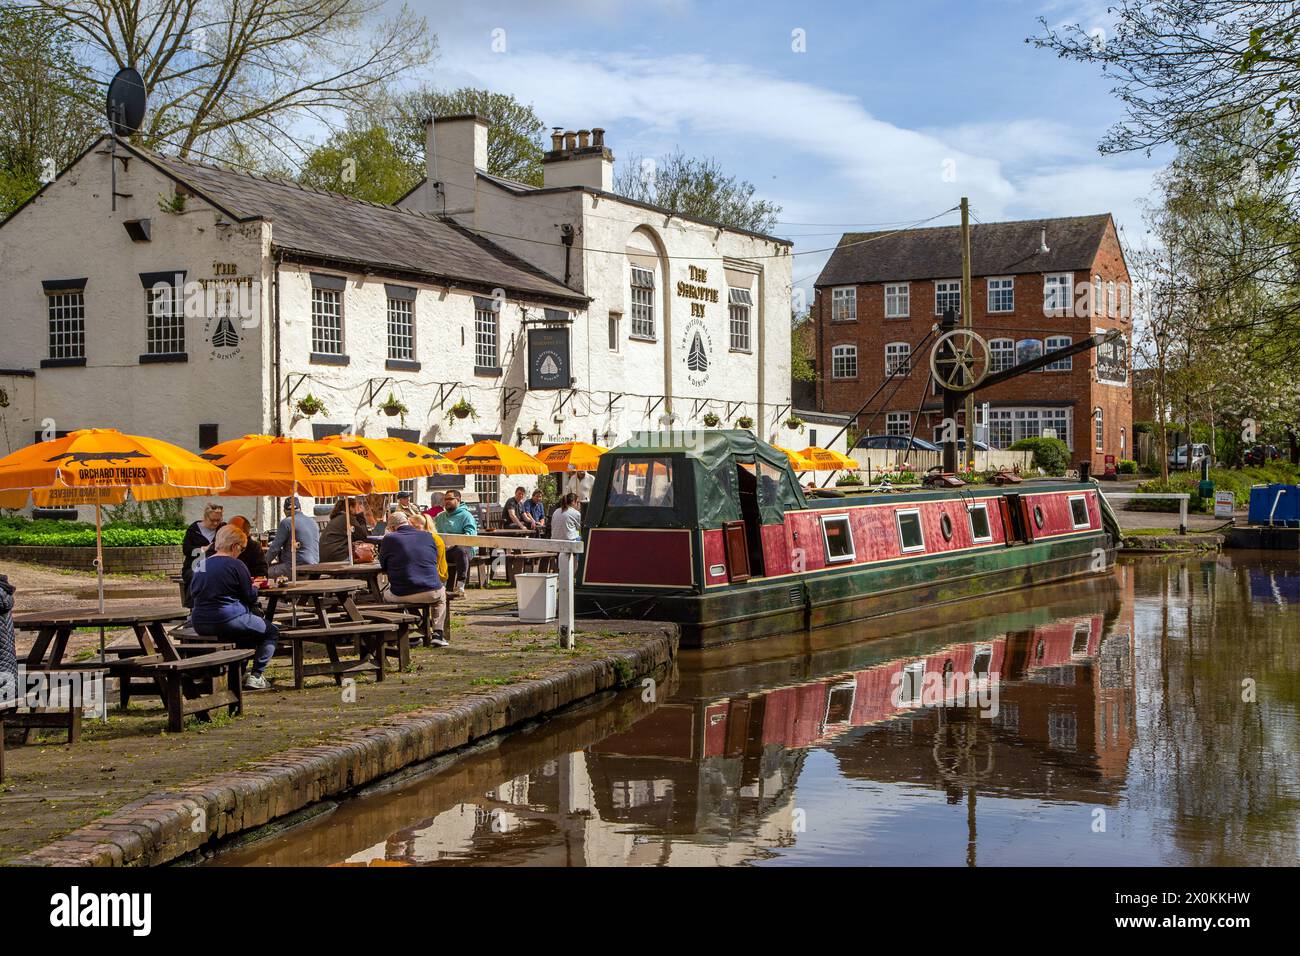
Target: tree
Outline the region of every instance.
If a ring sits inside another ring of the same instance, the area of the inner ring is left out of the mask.
[[[403,158],[383,127],[375,126],[367,129],[342,131],[334,134],[324,144],[310,153],[298,177],[301,184],[378,203],[393,204],[418,182],[423,172],[421,166],[410,163]]]
[[[814,354],[815,330],[810,320],[809,314],[806,312],[801,315],[795,316],[791,327],[791,336],[792,380],[800,382],[814,382],[816,377],[815,373]]]
[[[1115,92],[1127,109],[1127,119],[1113,128],[1101,143],[1103,153],[1136,150],[1180,142],[1190,136],[1220,135],[1241,128],[1221,121],[1258,119],[1267,131],[1262,141],[1251,144],[1267,173],[1295,168],[1300,132],[1295,120],[1300,104],[1300,18],[1294,4],[1253,0],[1122,0],[1109,10],[1116,20],[1113,37],[1075,24],[1055,30],[1042,19],[1043,33],[1029,40],[1038,47],[1052,50],[1062,57],[1101,65],[1103,74],[1116,82]]]
[[[437,45],[424,20],[403,6],[389,19],[379,19],[384,0],[33,0],[58,21],[77,46],[81,66],[65,73],[69,79],[99,85],[84,102],[102,110],[102,86],[118,68],[130,65],[140,71],[151,100],[144,127],[134,139],[144,146],[188,157],[192,151],[220,159],[235,144],[262,158],[294,159],[299,148],[294,126],[300,120],[354,112],[367,106],[378,88],[429,62]]]
[[[64,168],[92,142],[99,129],[96,117],[83,103],[91,94],[91,85],[74,77],[76,65],[69,41],[50,17],[28,8],[0,2],[0,220],[36,192],[42,183]]]
[[[730,227],[765,233],[772,231],[782,207],[768,201],[754,198],[755,188],[752,184],[725,173],[716,159],[688,157],[678,150],[659,160],[633,156],[615,173],[614,191],[631,199],[667,208],[682,214],[717,222]]]
[[[466,87],[451,91],[420,88],[392,98],[381,107],[388,133],[405,162],[423,168],[425,162],[426,120],[432,116],[450,116],[475,113],[489,122],[487,162],[487,173],[529,185],[541,186],[543,181],[542,166],[544,125],[530,104],[523,104],[511,95]]]

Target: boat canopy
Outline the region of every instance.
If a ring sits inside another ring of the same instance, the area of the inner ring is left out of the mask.
[[[642,434],[602,456],[593,493],[591,523],[595,526],[720,528],[727,522],[741,519],[739,468],[752,473],[762,524],[780,524],[786,511],[807,508],[806,501],[785,454],[745,430],[675,430]]]

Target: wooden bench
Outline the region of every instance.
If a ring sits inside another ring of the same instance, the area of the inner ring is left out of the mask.
[[[166,701],[166,688],[152,675],[143,675],[136,669],[125,665],[164,661],[160,654],[146,656],[139,646],[118,645],[105,648],[106,655],[113,655],[115,659],[109,666],[109,672],[118,679],[120,707],[125,710],[129,705],[130,697],[142,695],[158,695],[165,705]],[[218,637],[206,638],[193,634],[195,641],[187,643],[177,642],[176,649],[182,658],[186,659],[215,651],[234,650],[237,646]],[[170,634],[175,641],[178,628]]]
[[[550,552],[530,551],[507,554],[506,565],[507,581],[513,584],[517,573],[550,571],[555,563],[556,555]]]
[[[51,706],[44,706],[34,709],[18,710],[21,701],[9,708],[7,718],[10,729],[17,728],[22,729],[22,743],[27,745],[32,729],[62,729],[67,731],[67,743],[72,744],[79,742],[81,732],[84,703],[79,696],[72,696],[66,702]],[[27,666],[28,672],[44,671],[64,674],[72,672],[83,674],[89,677],[109,672],[113,668],[95,663],[77,663],[67,662],[51,668]]]
[[[383,622],[364,622],[321,627],[283,628],[280,632],[280,641],[291,646],[295,689],[302,689],[307,677],[328,674],[334,677],[336,685],[341,685],[344,674],[373,672],[380,683],[385,679],[385,643],[400,640],[398,624]],[[307,642],[323,645],[329,658],[329,663],[306,664],[304,646]],[[339,644],[351,645],[359,651],[357,660],[341,660],[339,653]]]
[[[492,573],[492,555],[475,554],[470,557],[470,572],[477,575],[479,589],[486,589]],[[468,580],[464,583],[468,584]]]
[[[239,715],[242,711],[244,665],[255,655],[253,649],[231,649],[197,654],[175,661],[159,661],[138,665],[150,676],[159,681],[168,715],[167,731],[178,733],[182,731],[185,716],[196,713],[203,722],[209,720],[210,711],[225,705],[230,716]],[[215,683],[224,676],[226,686],[221,690]]]

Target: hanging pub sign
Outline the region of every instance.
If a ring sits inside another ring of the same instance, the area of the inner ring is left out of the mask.
[[[529,362],[528,389],[534,390],[570,388],[571,380],[569,327],[561,327],[534,327],[528,329],[528,350]]]

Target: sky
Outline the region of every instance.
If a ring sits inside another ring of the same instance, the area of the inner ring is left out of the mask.
[[[475,3],[407,0],[438,36],[439,56],[424,78],[445,89],[469,85],[512,94],[533,106],[548,127],[603,128],[616,158],[664,155],[679,147],[689,155],[714,157],[731,173],[756,185],[756,195],[782,206],[775,233],[795,241],[794,283],[807,291],[843,231],[902,227],[940,214],[968,195],[977,222],[1112,212],[1129,245],[1140,242],[1142,204],[1167,156],[1101,156],[1096,143],[1124,113],[1097,66],[1065,61],[1024,41],[1048,24],[1079,23],[1103,40],[1111,29],[1103,0],[868,0],[861,2],[703,2],[699,0],[479,0]],[[935,225],[959,222],[954,211],[932,221]]]

